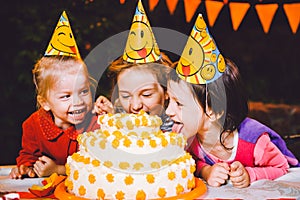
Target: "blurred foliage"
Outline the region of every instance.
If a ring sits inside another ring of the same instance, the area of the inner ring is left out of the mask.
[[[2,127],[1,136],[6,137],[8,142],[0,146],[0,151],[6,150],[8,157],[0,158],[0,164],[7,163],[13,163],[20,147],[21,131],[21,124],[35,109],[35,93],[32,81],[31,70],[34,64],[43,54],[45,50],[62,11],[66,10],[81,54],[83,58],[100,43],[109,37],[129,29],[132,19],[136,4],[136,0],[126,0],[125,4],[120,4],[118,0],[55,0],[49,1],[27,0],[2,1],[0,11],[1,23],[2,27],[1,36],[2,51],[1,56],[1,92],[0,105],[3,112],[0,121]],[[233,31],[227,5],[221,12],[214,26],[210,30],[223,54],[236,62],[246,83],[249,94],[251,100],[280,103],[299,104],[300,100],[300,93],[297,87],[299,80],[300,68],[299,64],[300,50],[300,31],[293,35],[281,6],[274,18],[269,34],[264,34],[255,12],[251,9],[246,16],[238,31]],[[149,12],[148,1],[144,0],[144,6],[152,27],[161,27],[173,29],[188,35],[196,18],[196,14],[189,24],[185,20],[183,1],[179,1],[174,15],[170,15],[164,1],[160,1],[154,11]],[[109,87],[108,80],[104,77],[100,88],[105,95],[109,95]],[[201,12],[206,17],[204,2],[197,9],[196,13]],[[174,62],[178,57],[172,55],[171,58]]]

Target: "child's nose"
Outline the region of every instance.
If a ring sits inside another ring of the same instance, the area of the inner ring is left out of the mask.
[[[166,115],[170,116],[174,115],[174,113],[171,107],[170,102],[167,107],[165,112],[166,114]]]
[[[75,96],[73,100],[73,104],[75,105],[79,105],[83,104],[83,101],[81,97],[79,96]]]
[[[131,105],[132,109],[136,111],[142,109],[143,105],[141,100],[139,100],[141,99],[137,97],[133,97],[131,103]]]

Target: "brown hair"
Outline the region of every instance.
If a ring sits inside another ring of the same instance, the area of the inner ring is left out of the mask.
[[[203,109],[206,114],[207,112],[207,107],[211,109],[215,114],[220,114],[224,113],[219,121],[223,129],[221,133],[220,138],[221,144],[227,149],[231,149],[224,146],[221,137],[223,133],[227,131],[231,133],[235,130],[246,117],[248,113],[248,98],[245,92],[244,84],[243,83],[237,65],[229,59],[225,59],[226,65],[226,69],[222,76],[216,80],[210,83],[206,84],[187,84],[191,90],[195,98]],[[177,83],[182,80],[178,76],[174,69],[169,73],[168,79],[177,82]]]
[[[75,73],[80,65],[84,71],[84,72],[89,78],[91,85],[91,91],[93,92],[95,91],[96,81],[89,75],[87,67],[81,59],[73,57],[67,56],[49,56],[47,57],[43,57],[37,61],[32,71],[33,77],[33,81],[35,85],[36,89],[36,95],[46,98],[49,90],[58,79],[61,75],[68,73]],[[37,101],[37,108],[40,108],[41,105]]]

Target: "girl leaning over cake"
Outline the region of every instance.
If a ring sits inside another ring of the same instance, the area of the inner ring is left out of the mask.
[[[37,94],[37,102],[38,110],[32,114],[24,122],[22,126],[23,131],[22,140],[22,147],[17,158],[17,167],[12,169],[9,176],[15,179],[22,178],[23,176],[32,177],[39,177],[48,176],[54,173],[61,174],[65,174],[65,165],[67,157],[78,150],[77,136],[85,131],[91,131],[99,128],[97,121],[97,116],[90,113],[93,107],[92,94],[92,81],[85,64],[80,57],[77,46],[75,41],[65,12],[63,12],[45,54],[35,65],[32,71],[33,75],[33,81],[35,85]],[[73,42],[73,48],[67,48],[59,43],[55,43],[58,39],[62,42]]]
[[[204,20],[201,15],[199,15],[185,48],[175,70],[173,70],[169,75],[168,87],[167,91],[170,98],[166,113],[173,119],[174,123],[173,130],[184,134],[188,139],[187,151],[191,153],[196,162],[196,169],[195,176],[203,178],[210,186],[220,186],[230,180],[233,186],[241,188],[249,186],[251,182],[261,179],[275,179],[285,174],[290,166],[299,166],[299,162],[292,153],[288,150],[284,141],[276,132],[255,120],[247,117],[248,111],[248,106],[241,79],[237,66],[230,59],[225,59],[220,53],[209,33]],[[195,69],[199,69],[199,71],[193,75],[187,74],[188,68]],[[201,45],[204,42],[210,41],[211,45]],[[200,57],[204,58],[202,63],[198,61]],[[200,63],[200,66],[193,66],[193,63]],[[202,52],[208,52],[205,56]]]
[[[101,95],[96,101],[94,110],[98,113],[117,112],[138,113],[141,109],[149,113],[158,115],[162,118],[163,124],[161,127],[162,131],[171,131],[173,123],[165,113],[165,109],[168,102],[168,97],[166,94],[166,88],[167,80],[166,75],[171,68],[172,63],[166,55],[160,52],[141,2],[139,1],[132,24],[123,56],[120,57],[111,63],[108,67],[108,72],[113,84],[112,93],[112,104],[108,99]],[[140,44],[147,44],[143,48],[139,47]]]

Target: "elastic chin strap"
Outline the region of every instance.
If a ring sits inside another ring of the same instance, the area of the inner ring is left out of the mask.
[[[208,87],[206,83],[205,86],[205,95],[206,93],[205,100],[205,112],[207,115],[208,103]]]

